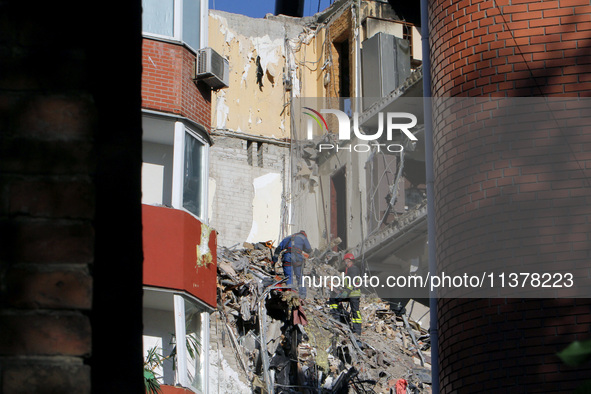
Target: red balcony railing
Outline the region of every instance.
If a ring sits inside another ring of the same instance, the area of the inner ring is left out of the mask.
[[[212,229],[190,214],[184,211],[170,208],[142,205],[144,263],[143,282],[146,285],[185,291],[216,308],[217,244],[216,231]]]

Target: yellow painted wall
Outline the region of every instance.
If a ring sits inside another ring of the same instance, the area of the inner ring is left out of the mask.
[[[319,32],[320,37],[316,37],[314,32],[301,26],[293,25],[288,32],[288,41],[276,34],[280,22],[234,15],[218,11],[210,11],[209,22],[209,46],[228,59],[230,67],[229,80],[229,88],[212,92],[212,122],[214,130],[223,130],[281,139],[290,137],[290,101],[292,97],[316,97],[324,95],[323,73],[322,67],[326,58],[323,51],[324,31]],[[263,72],[262,87],[257,83],[257,66],[256,62],[258,55]],[[285,89],[283,81],[291,78],[292,84],[291,90]],[[275,34],[265,34],[267,26],[272,26]],[[250,29],[259,35],[247,35],[240,33]],[[243,26],[237,29],[236,22]]]

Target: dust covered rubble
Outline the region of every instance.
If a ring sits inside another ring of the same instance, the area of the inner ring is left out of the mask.
[[[431,393],[429,332],[386,301],[370,295],[362,295],[360,306],[363,318],[362,335],[358,337],[353,334],[348,324],[331,319],[327,303],[329,289],[309,288],[306,299],[300,299],[297,292],[287,287],[280,264],[272,264],[272,246],[264,243],[251,244],[245,243],[242,248],[218,248],[218,278],[217,291],[218,311],[211,316],[223,327],[220,346],[232,350],[225,355],[232,357],[238,373],[254,393]],[[304,274],[322,276],[339,274],[334,263],[341,257],[332,252],[319,253],[315,251],[305,264]]]

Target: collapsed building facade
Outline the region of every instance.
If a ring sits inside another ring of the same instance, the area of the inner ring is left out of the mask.
[[[218,11],[210,11],[210,45],[230,61],[230,87],[214,93],[212,99],[213,139],[210,181],[213,186],[212,224],[220,233],[220,245],[226,246],[269,239],[277,243],[290,232],[305,228],[313,245],[324,248],[337,242],[336,250],[353,252],[361,257],[365,268],[375,274],[427,272],[424,144],[422,116],[421,57],[420,33],[415,26],[400,19],[389,4],[377,1],[364,2],[362,7],[351,1],[338,1],[326,10],[312,17],[268,16],[262,20]],[[360,126],[364,132],[377,128],[380,112],[400,112],[402,107],[418,115],[418,123],[413,131],[419,140],[409,145],[402,136],[396,139],[407,145],[404,153],[375,148],[362,153],[350,153],[362,140],[347,141],[338,151],[318,152],[318,143],[324,138],[337,135],[335,119],[327,118],[331,127],[308,142],[304,136],[306,100],[317,108],[337,108],[360,113]],[[237,190],[241,198],[231,197]]]
[[[218,354],[209,358],[227,362],[233,377],[222,373],[216,383],[227,390],[260,390],[264,392],[340,392],[357,383],[357,389],[388,393],[398,379],[405,378],[418,393],[428,389],[430,358],[422,353],[430,345],[414,343],[408,333],[414,328],[415,338],[428,339],[429,314],[425,306],[407,298],[381,299],[389,294],[368,294],[363,299],[364,315],[374,316],[364,323],[370,339],[361,351],[348,326],[334,322],[326,315],[329,290],[312,289],[305,303],[280,287],[281,270],[270,269],[270,257],[259,250],[239,251],[245,241],[251,245],[270,240],[276,245],[284,236],[304,228],[317,252],[306,266],[305,273],[315,277],[335,273],[344,252],[354,252],[365,271],[373,274],[426,273],[426,229],[424,139],[422,131],[421,46],[418,28],[402,20],[388,3],[377,1],[365,2],[337,1],[328,9],[311,17],[268,16],[262,20],[210,9],[209,45],[229,62],[229,87],[212,93],[212,121],[210,157],[210,220],[217,231],[220,257],[218,311],[212,315],[211,333],[215,332]],[[327,120],[332,128],[322,130],[310,141],[301,135],[306,126],[302,107],[309,105],[318,108],[333,108],[350,112],[358,109],[364,133],[378,126],[380,112],[411,111],[419,116],[412,132],[418,141],[412,144],[398,134],[391,143],[405,144],[406,152],[375,149],[358,154],[350,154],[360,140],[347,141],[331,152],[317,152],[319,143],[338,134],[335,119]],[[294,320],[293,311],[307,315],[306,325]],[[388,353],[395,349],[407,357],[405,363]],[[333,345],[312,343],[309,338],[332,340]],[[405,305],[413,328],[405,323]],[[399,59],[391,59],[395,50]]]

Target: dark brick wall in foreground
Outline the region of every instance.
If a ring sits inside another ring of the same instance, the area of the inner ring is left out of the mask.
[[[114,7],[74,2],[3,1],[0,6],[0,392],[5,394],[28,393],[142,393],[141,314],[141,221],[140,198],[141,134],[140,107],[141,46],[139,1]]]

